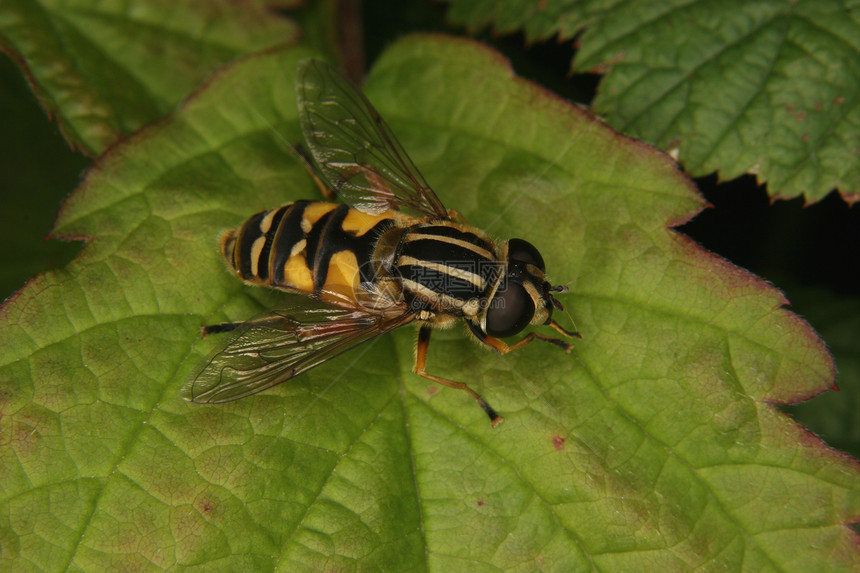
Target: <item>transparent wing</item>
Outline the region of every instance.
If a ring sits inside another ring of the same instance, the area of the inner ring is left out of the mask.
[[[328,307],[310,298],[301,304],[288,309],[271,311],[241,325],[209,359],[192,374],[182,391],[184,398],[197,403],[216,403],[232,401],[251,395],[286,381],[323,363],[354,347],[413,320],[413,314],[386,316],[355,309]]]
[[[366,97],[349,83],[333,66],[316,60],[306,60],[298,66],[296,90],[301,128],[307,145],[328,184],[345,202],[362,211],[377,214],[389,209],[403,210],[412,215],[431,216],[435,218],[448,218],[448,212],[422,176],[388,126]]]

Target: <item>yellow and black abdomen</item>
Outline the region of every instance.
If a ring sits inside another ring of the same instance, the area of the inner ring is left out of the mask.
[[[373,280],[371,262],[378,237],[394,223],[391,214],[370,215],[344,205],[320,201],[302,200],[255,214],[242,225],[225,233],[221,240],[222,252],[228,264],[242,280],[251,284],[310,295],[335,303],[356,302],[361,283]]]

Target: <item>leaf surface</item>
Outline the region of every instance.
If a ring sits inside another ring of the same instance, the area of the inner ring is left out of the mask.
[[[819,2],[780,0],[719,2],[675,0],[668,2],[603,1],[522,3],[505,0],[451,1],[450,19],[475,29],[490,24],[503,33],[522,29],[529,40],[546,39],[556,34],[564,40],[582,32],[573,66],[574,71],[606,73],[592,107],[616,129],[676,153],[689,174],[699,176],[717,171],[724,180],[751,172],[768,185],[771,196],[785,198],[801,195],[815,202],[836,187],[850,203],[860,197],[860,4],[850,0],[827,0]]]
[[[0,551],[6,568],[43,570],[158,569],[185,565],[210,570],[638,570],[704,568],[850,571],[859,565],[856,534],[846,525],[860,514],[858,462],[827,448],[771,405],[810,397],[832,384],[833,366],[824,346],[807,324],[783,308],[781,293],[670,230],[702,209],[702,200],[665,154],[613,132],[577,108],[512,75],[505,60],[475,43],[435,36],[401,39],[377,63],[365,90],[446,204],[498,238],[522,236],[540,248],[553,281],[572,285],[563,301],[584,337],[570,356],[540,342],[505,357],[466,344],[461,328],[434,333],[427,371],[469,383],[507,418],[496,430],[466,393],[438,387],[410,373],[415,331],[404,329],[359,348],[272,390],[236,402],[207,406],[185,403],[178,394],[187,376],[217,341],[199,339],[200,325],[250,317],[282,296],[241,285],[225,271],[217,251],[218,234],[263,208],[316,195],[315,185],[286,149],[299,138],[292,75],[305,51],[283,50],[249,58],[221,73],[176,113],[130,138],[101,159],[60,213],[56,234],[91,238],[79,257],[64,269],[40,276],[3,307],[0,326],[0,437]]]
[[[26,71],[35,91],[49,114],[57,117],[69,142],[96,156],[117,140],[170,111],[216,68],[242,55],[293,41],[296,35],[295,25],[266,11],[262,3],[218,0],[203,3],[190,0],[136,0],[129,2],[100,2],[92,0],[5,0],[0,9],[0,47],[12,55]]]

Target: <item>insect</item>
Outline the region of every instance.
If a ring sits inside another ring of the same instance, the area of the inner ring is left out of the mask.
[[[449,327],[462,318],[472,338],[503,355],[542,339],[570,353],[572,343],[532,331],[510,346],[500,339],[519,334],[528,325],[548,325],[567,338],[579,336],[552,320],[552,309],[564,310],[552,293],[567,293],[565,286],[553,286],[546,280],[544,259],[535,247],[521,238],[498,242],[469,224],[456,212],[445,208],[368,99],[328,64],[309,59],[298,66],[296,89],[300,122],[305,142],[319,171],[315,178],[327,201],[298,201],[255,214],[240,226],[224,233],[220,249],[230,270],[246,283],[302,295],[288,308],[274,309],[250,321],[204,326],[204,335],[235,331],[188,380],[183,393],[197,403],[219,403],[239,399],[284,382],[352,348],[409,323],[419,323],[414,372],[427,379],[467,392],[482,407],[495,427],[503,418],[469,385],[425,372],[432,329]],[[331,202],[337,196],[347,204]]]

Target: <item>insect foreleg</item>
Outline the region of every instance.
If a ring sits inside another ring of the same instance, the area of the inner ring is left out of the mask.
[[[570,331],[564,328],[553,320],[551,320],[546,324],[554,329],[561,334],[569,338],[573,338],[582,339],[580,333],[574,331]]]
[[[507,354],[524,347],[536,339],[545,341],[559,347],[566,353],[570,353],[573,347],[573,345],[555,337],[551,337],[531,332],[513,345],[509,345],[502,341],[496,338],[488,336],[481,341],[502,354]]]
[[[504,355],[524,347],[536,339],[545,341],[561,348],[565,353],[569,353],[572,349],[574,345],[557,338],[543,335],[535,332],[531,332],[514,344],[510,345],[499,339],[488,335],[484,332],[474,322],[468,322],[469,330],[479,341],[499,353]],[[572,333],[567,331],[552,320],[547,324],[551,326],[559,332],[570,338],[579,338],[578,333]]]

